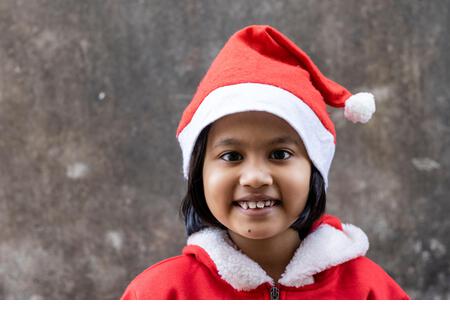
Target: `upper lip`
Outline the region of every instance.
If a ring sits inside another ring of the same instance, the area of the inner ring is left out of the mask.
[[[255,201],[253,202],[268,200],[276,201],[279,200],[275,198],[267,195],[261,194],[255,194],[251,195],[247,195],[240,198],[234,201],[240,202],[243,201]]]

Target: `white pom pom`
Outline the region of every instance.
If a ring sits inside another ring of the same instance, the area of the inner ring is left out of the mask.
[[[371,118],[376,109],[375,104],[374,96],[370,93],[364,92],[353,95],[345,101],[345,105],[344,114],[345,118],[346,118],[354,123],[360,122],[363,123],[367,123]]]

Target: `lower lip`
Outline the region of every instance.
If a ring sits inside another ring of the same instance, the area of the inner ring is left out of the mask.
[[[271,207],[257,208],[253,209],[247,208],[249,209],[244,209],[240,206],[238,204],[234,204],[235,207],[242,213],[248,216],[255,217],[263,217],[268,215],[274,211],[280,204],[278,203]]]

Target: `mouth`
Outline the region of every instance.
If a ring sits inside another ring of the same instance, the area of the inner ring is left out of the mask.
[[[265,201],[233,201],[233,205],[243,213],[247,215],[254,216],[262,216],[266,215],[270,213],[279,206],[281,205],[281,201],[277,200],[267,200]]]

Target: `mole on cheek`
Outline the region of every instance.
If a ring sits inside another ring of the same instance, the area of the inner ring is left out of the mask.
[[[251,229],[248,229],[248,233],[251,233]]]

